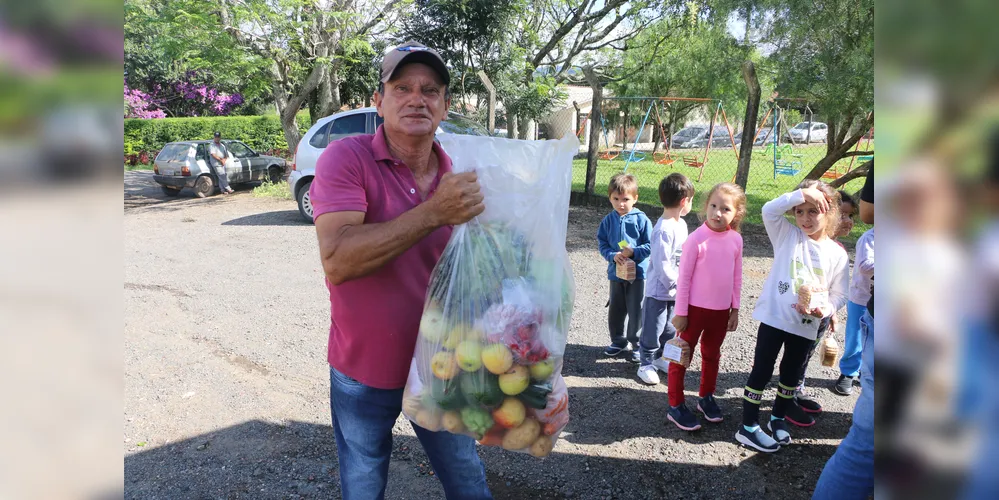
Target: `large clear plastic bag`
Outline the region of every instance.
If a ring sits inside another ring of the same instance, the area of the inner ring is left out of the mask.
[[[568,419],[568,396],[561,372],[574,296],[574,283],[565,245],[573,157],[579,146],[574,136],[556,141],[522,141],[450,134],[440,136],[440,143],[452,159],[455,173],[475,170],[484,196],[485,212],[456,228],[431,276],[419,336],[404,395],[403,414],[425,429],[471,435],[483,445],[499,446],[541,457],[549,454]]]

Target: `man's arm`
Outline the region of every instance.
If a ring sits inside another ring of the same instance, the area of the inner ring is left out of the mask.
[[[866,176],[865,182],[861,192],[861,199],[859,205],[859,215],[861,220],[868,224],[873,224],[875,216],[874,209],[874,166],[872,161]]]
[[[414,245],[439,227],[464,223],[484,211],[483,199],[474,173],[445,174],[433,197],[390,221],[380,223],[364,224],[364,212],[350,211],[325,213],[316,218],[315,222],[324,272],[328,280],[335,285],[371,274]]]

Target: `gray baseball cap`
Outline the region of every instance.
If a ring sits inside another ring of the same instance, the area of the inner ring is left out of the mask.
[[[450,85],[450,76],[446,64],[437,51],[415,41],[408,41],[390,50],[385,54],[382,65],[381,82],[388,82],[399,67],[409,63],[421,63],[429,66],[438,72],[446,85]]]

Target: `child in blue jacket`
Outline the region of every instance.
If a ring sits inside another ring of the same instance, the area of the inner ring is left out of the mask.
[[[639,347],[639,331],[642,320],[642,306],[653,225],[645,213],[633,207],[638,200],[638,188],[635,176],[628,174],[616,174],[611,178],[608,188],[609,201],[614,209],[602,220],[597,233],[600,253],[608,263],[607,271],[610,287],[608,320],[611,342],[604,352],[606,356],[617,356],[631,344],[632,350],[628,359],[636,363],[640,362]],[[617,278],[616,264],[625,264],[630,258],[636,263],[636,276],[633,282]],[[627,316],[627,337],[624,326]],[[622,248],[619,243],[623,241],[627,244]]]

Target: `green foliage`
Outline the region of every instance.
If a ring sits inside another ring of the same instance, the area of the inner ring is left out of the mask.
[[[252,190],[252,195],[255,197],[266,197],[291,200],[292,198],[288,182],[283,180],[274,184],[268,180],[266,180]]]
[[[168,118],[147,120],[139,119],[124,119],[124,154],[128,156],[145,152],[154,153],[159,151],[166,143],[178,141],[210,139],[215,131],[220,131],[223,137],[242,141],[258,152],[263,153],[271,151],[287,152],[288,148],[278,116],[261,116],[210,117],[198,118]],[[307,114],[302,113],[297,116],[299,130],[303,133],[310,127],[310,121]]]
[[[724,24],[711,23],[697,18],[696,8],[691,7],[686,14],[664,18],[637,36],[631,43],[632,49],[625,54],[619,79],[609,85],[615,96],[686,97],[721,99],[732,127],[740,127],[745,110],[747,90],[741,76],[741,63],[747,59],[757,61],[762,58],[754,50],[740,45],[728,32]],[[705,104],[674,102],[668,108],[670,113],[663,116],[664,126],[672,125],[675,132],[687,115]],[[632,126],[638,126],[649,106],[648,102],[633,101],[620,103],[621,109],[627,113]],[[760,83],[766,93],[770,82],[764,80]],[[613,113],[607,113],[608,120],[617,120]]]

